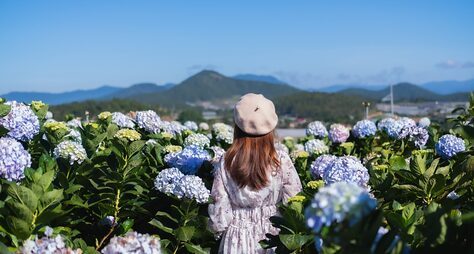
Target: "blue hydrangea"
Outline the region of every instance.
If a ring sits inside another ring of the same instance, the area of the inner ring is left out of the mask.
[[[323,226],[330,226],[334,223],[340,223],[346,220],[351,225],[355,224],[376,209],[376,200],[364,189],[353,183],[338,182],[321,188],[319,190],[315,195],[310,204],[305,210],[305,214],[307,226],[311,228],[313,232],[320,233]]]
[[[210,191],[206,188],[204,183],[200,177],[191,175],[184,175],[179,169],[175,168],[170,168],[160,171],[155,180],[155,188],[159,191],[168,195],[174,195],[180,199],[185,198],[189,199],[194,200],[199,203],[206,203],[210,196]]]
[[[113,113],[112,114],[112,122],[122,128],[128,128],[133,129],[135,126],[135,124],[132,119],[128,116],[120,112],[115,112]]]
[[[464,151],[465,151],[465,145],[464,140],[455,136],[450,134],[446,134],[441,137],[438,141],[435,146],[436,153],[442,157],[444,159],[448,159],[454,156],[458,153]]]
[[[388,128],[396,122],[396,120],[392,118],[385,118],[381,120],[380,120],[377,125],[378,129],[382,131],[388,132]]]
[[[349,138],[350,134],[350,132],[348,128],[343,125],[339,124],[333,124],[330,126],[329,135],[329,139],[334,143],[344,143]]]
[[[370,177],[367,168],[365,168],[357,158],[353,156],[343,156],[336,159],[332,157],[327,157],[320,159],[321,165],[315,164],[312,170],[316,175],[324,181],[326,185],[332,184],[338,182],[351,182],[357,184],[362,187],[368,189],[368,182]]]
[[[211,156],[207,151],[200,148],[196,146],[187,146],[182,151],[175,153],[170,153],[165,156],[165,161],[169,166],[178,168],[182,172],[185,174],[196,174],[199,168],[200,168],[204,161],[208,161],[211,160]]]
[[[205,148],[210,146],[210,141],[208,137],[206,135],[198,133],[193,133],[189,135],[189,136],[185,138],[184,142],[184,146],[190,146],[192,145],[197,146],[201,148]]]
[[[415,121],[411,119],[406,117],[403,117],[388,125],[385,130],[388,134],[391,137],[397,139],[403,139],[409,136],[414,127],[416,127],[416,123]]]
[[[364,138],[375,135],[375,134],[377,130],[376,124],[369,120],[361,120],[363,121],[358,121],[353,128],[352,132],[356,138]]]
[[[314,121],[310,123],[309,123],[306,129],[306,134],[309,135],[313,135],[314,137],[321,138],[328,136],[328,132],[326,128],[322,122],[318,121]]]
[[[317,155],[327,153],[329,152],[329,148],[322,140],[316,139],[312,139],[314,140],[310,140],[305,143],[305,151],[309,153],[309,154],[313,154]]]
[[[149,111],[140,111],[136,112],[135,119],[138,126],[146,131],[150,133],[154,133],[155,134],[160,132],[161,120],[160,118],[155,111],[151,110],[147,110]]]
[[[162,254],[160,239],[151,235],[138,233],[134,231],[130,231],[123,236],[114,236],[109,242],[101,251],[102,254],[115,254],[119,253],[140,254]]]
[[[427,142],[429,137],[429,133],[428,132],[425,128],[417,126],[415,127],[413,127],[410,133],[410,137],[409,139],[414,142],[415,146],[419,148],[424,148]]]
[[[313,162],[310,167],[310,172],[312,176],[314,179],[321,178],[327,170],[328,167],[332,165],[332,164],[337,158],[336,156],[332,155],[321,155],[314,161]]]
[[[18,181],[24,178],[24,169],[31,166],[31,155],[23,148],[22,144],[14,139],[7,137],[2,137],[0,140],[0,177],[6,179],[10,181]]]
[[[5,103],[6,105],[10,105],[11,109],[9,113],[5,116],[0,118],[0,126],[2,126],[8,130],[8,134],[7,135],[18,140],[26,142],[30,140],[39,133],[40,127],[38,118],[32,109],[28,106],[22,103],[19,103],[15,101],[10,101]]]
[[[178,134],[181,134],[187,128],[180,123],[176,121],[169,122],[167,121],[162,121],[161,128],[162,132],[164,132],[172,134],[174,136]]]
[[[198,126],[196,122],[192,121],[186,121],[184,124],[184,126],[188,129],[192,131],[196,131],[198,130]]]

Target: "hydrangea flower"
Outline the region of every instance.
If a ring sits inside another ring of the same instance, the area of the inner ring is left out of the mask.
[[[178,198],[186,198],[190,199],[195,200],[199,203],[204,203],[208,202],[210,195],[210,191],[206,188],[204,183],[200,177],[192,175],[186,175],[181,178],[178,184],[176,185],[175,194]]]
[[[185,138],[184,142],[184,146],[197,146],[201,148],[205,148],[210,146],[210,141],[208,137],[206,135],[198,133],[193,133]]]
[[[149,111],[140,111],[136,112],[135,120],[136,120],[138,126],[148,132],[153,133],[155,134],[160,132],[161,120],[160,118],[155,111],[151,110],[147,110]]]
[[[209,130],[209,125],[205,122],[201,122],[199,125],[199,129],[206,131]]]
[[[198,130],[198,126],[196,122],[192,121],[186,121],[184,124],[184,126],[188,129],[193,131],[197,131]]]
[[[73,250],[67,247],[63,238],[60,234],[55,237],[51,237],[53,232],[51,228],[47,227],[45,232],[45,236],[39,239],[37,235],[34,240],[29,239],[24,242],[22,248],[21,246],[18,253],[25,254],[35,254],[39,253],[52,254],[80,254],[83,252],[79,249]]]
[[[176,121],[169,122],[167,121],[162,121],[161,127],[162,131],[173,135],[174,136],[178,134],[179,134],[185,130],[186,130],[186,127],[185,127],[180,123]]]
[[[18,140],[23,141],[28,141],[32,139],[35,135],[39,133],[40,127],[38,118],[31,108],[23,103],[19,103],[15,101],[9,101],[4,104],[12,106],[10,112],[5,116],[0,118],[0,125],[7,129],[9,131],[7,135]]]
[[[41,101],[33,101],[31,102],[31,106],[34,110],[38,111],[41,110],[42,106],[43,107],[47,105]]]
[[[68,134],[64,137],[69,138],[70,138],[70,139],[79,143],[82,143],[82,138],[81,134],[78,130],[74,129],[70,129]]]
[[[80,120],[76,118],[74,119],[73,119],[67,122],[67,126],[71,128],[82,128],[82,124]]]
[[[429,136],[429,134],[427,130],[425,128],[416,126],[415,128],[414,126],[410,132],[410,137],[409,139],[414,142],[415,146],[419,148],[423,148],[426,144],[428,140]]]
[[[431,124],[431,122],[429,118],[425,117],[421,118],[418,122],[418,126],[425,128],[429,127]]]
[[[385,130],[387,132],[390,137],[397,139],[402,139],[410,135],[412,129],[417,126],[416,125],[415,121],[411,119],[406,117],[403,117],[393,122],[387,123],[387,127],[386,125]]]
[[[99,113],[98,118],[101,120],[105,120],[109,117],[112,116],[112,113],[108,111],[104,111],[104,112]]]
[[[142,139],[141,138],[141,134],[134,130],[130,129],[119,129],[114,136],[115,137],[121,139],[126,139],[130,141],[134,141]]]
[[[117,224],[117,223],[114,216],[110,216],[110,215],[102,219],[99,223],[99,225],[103,225],[109,227],[116,226]]]
[[[436,153],[442,157],[444,159],[448,159],[454,156],[458,153],[464,151],[465,151],[465,145],[464,140],[455,136],[450,134],[446,134],[441,137],[438,141],[435,146]]]
[[[0,140],[0,177],[1,177],[10,181],[18,181],[24,178],[24,169],[31,166],[31,156],[23,147],[21,143],[12,138],[6,137],[2,137]]]
[[[313,162],[310,167],[310,172],[312,176],[314,179],[319,178],[321,178],[327,170],[328,167],[332,165],[332,164],[337,158],[336,156],[332,155],[321,155],[314,161]]]
[[[287,202],[289,203],[292,202],[302,202],[306,200],[306,197],[301,195],[295,195],[295,196],[288,198]]]
[[[300,144],[295,144],[294,149],[294,151],[304,151],[304,145]]]
[[[322,140],[316,139],[312,139],[314,140],[310,140],[305,143],[305,152],[306,150],[309,154],[313,154],[317,155],[329,152],[329,148]]]
[[[324,182],[321,180],[312,180],[314,181],[310,181],[307,183],[307,187],[311,189],[318,189],[324,186]]]
[[[337,124],[333,124],[330,126],[329,135],[329,139],[334,143],[344,143],[349,138],[350,134],[349,129],[344,126],[345,125]]]
[[[129,231],[125,236],[114,236],[110,241],[107,246],[102,249],[101,253],[106,254],[131,253],[129,254],[161,254],[162,252],[159,238],[145,234],[138,233],[133,231]]]
[[[455,200],[459,198],[460,197],[455,191],[451,191],[447,196],[448,199]]]
[[[155,180],[155,188],[159,191],[166,194],[175,196],[179,198],[186,198],[190,199],[195,200],[199,203],[204,203],[208,201],[210,195],[210,191],[206,188],[201,178],[196,176],[184,175],[179,169],[175,168],[169,168],[161,171],[158,175]]]
[[[309,153],[303,150],[295,150],[291,152],[290,156],[293,162],[297,161],[296,160],[296,159],[301,158],[305,158],[309,157]]]
[[[164,151],[167,153],[176,153],[181,152],[183,148],[181,146],[175,145],[168,145],[164,147]]]
[[[375,134],[377,130],[376,124],[369,120],[360,120],[362,121],[358,121],[354,126],[352,131],[355,137],[358,138],[364,138],[375,135]]]
[[[53,117],[53,113],[51,111],[47,111],[45,117],[45,119],[52,119]]]
[[[175,153],[170,153],[164,156],[165,162],[170,166],[175,167],[181,170],[185,174],[195,174],[199,168],[200,168],[204,161],[211,160],[211,156],[207,151],[200,148],[196,146],[187,146],[182,151]]]
[[[358,222],[373,211],[376,207],[376,200],[364,189],[353,183],[339,182],[320,188],[305,211],[307,226],[311,228],[313,232],[319,233],[323,226],[329,226],[334,223],[340,223],[346,220],[352,225]]]
[[[377,126],[379,130],[387,132],[387,129],[396,122],[396,120],[392,118],[384,118],[378,122]]]
[[[312,135],[317,138],[323,138],[327,136],[328,134],[328,132],[326,128],[322,122],[318,121],[314,121],[310,123],[309,123],[306,129],[306,134],[308,135]]]
[[[68,160],[69,160],[70,165],[73,165],[76,161],[79,165],[80,164],[87,158],[87,154],[84,148],[81,144],[69,140],[65,140],[58,144],[56,148],[54,149],[53,153],[56,159],[57,158],[62,158]]]
[[[216,123],[212,125],[212,130],[218,141],[223,141],[228,144],[232,144],[233,142],[233,128],[230,126],[226,124],[222,123]]]
[[[364,188],[368,188],[368,184],[369,178],[368,169],[364,167],[356,157],[350,156],[343,156],[335,159],[332,157],[325,157],[315,161],[311,166],[311,172],[313,175],[323,179],[326,185],[329,185],[338,182],[351,182],[359,185]]]
[[[115,112],[111,114],[112,118],[112,122],[122,128],[128,128],[133,129],[135,125],[135,124],[132,119],[128,116],[120,112]]]
[[[48,130],[53,132],[60,131],[66,131],[69,129],[66,123],[61,121],[59,121],[59,122],[53,119],[50,119],[46,121],[45,122],[43,125],[44,128]]]

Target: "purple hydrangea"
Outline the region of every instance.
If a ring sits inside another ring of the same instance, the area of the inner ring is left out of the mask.
[[[147,234],[143,234],[131,231],[123,236],[114,236],[107,245],[101,251],[101,253],[106,254],[131,253],[129,254],[162,254],[161,248],[160,239],[156,237]]]
[[[332,164],[337,158],[336,156],[332,155],[320,155],[311,165],[310,170],[311,174],[314,179],[319,178],[321,178],[326,171],[328,166],[332,165]]]
[[[306,129],[306,134],[308,135],[312,135],[317,138],[323,138],[327,136],[328,134],[328,132],[326,128],[322,122],[318,121],[314,121],[310,123],[309,123]]]
[[[112,122],[122,128],[128,128],[133,129],[135,126],[135,124],[132,119],[128,116],[120,112],[115,112],[113,113],[112,114]]]
[[[32,109],[28,106],[22,103],[19,103],[15,101],[10,101],[5,103],[6,105],[10,105],[11,109],[9,113],[5,116],[0,118],[0,125],[7,129],[9,131],[7,135],[18,140],[23,141],[28,141],[32,139],[35,135],[39,133],[40,127],[38,118]]]
[[[392,123],[387,125],[385,130],[388,134],[391,137],[397,139],[403,139],[409,136],[413,128],[417,126],[415,121],[411,119],[406,117],[403,117],[399,119]]]
[[[326,185],[332,184],[338,182],[351,182],[355,183],[364,188],[368,188],[368,184],[369,178],[368,169],[364,167],[361,163],[356,157],[350,156],[345,156],[336,158],[332,157],[325,157],[315,161],[311,167],[311,171],[315,177],[322,178]]]
[[[353,225],[372,212],[376,207],[377,202],[366,190],[353,183],[339,182],[320,188],[305,211],[307,226],[311,228],[313,232],[319,233],[323,226],[329,226],[335,223],[340,223],[344,221],[348,221],[349,225]]]
[[[182,151],[175,153],[170,153],[164,156],[165,161],[169,166],[178,168],[185,174],[196,174],[199,168],[200,168],[204,161],[208,161],[211,160],[211,156],[207,151],[200,148],[196,146],[187,146]]]
[[[464,151],[465,151],[465,145],[464,140],[455,136],[450,134],[446,134],[441,137],[438,141],[435,146],[436,153],[442,157],[444,159],[448,159],[454,156],[458,153]]]
[[[176,121],[169,122],[167,121],[162,121],[161,128],[163,133],[164,132],[169,133],[173,135],[173,136],[179,134],[185,130],[187,128],[180,123]]]
[[[199,203],[205,203],[208,201],[210,194],[209,190],[206,188],[204,182],[198,176],[184,175],[179,169],[175,168],[169,168],[161,171],[159,173],[155,180],[155,188],[159,191],[166,194],[175,196],[181,199],[184,198],[194,200]]]
[[[53,230],[49,227],[47,227],[45,232],[45,236],[39,239],[37,235],[34,240],[30,239],[23,242],[23,246],[20,249],[18,253],[27,254],[47,253],[48,254],[79,254],[83,252],[80,249],[74,250],[66,246],[64,239],[61,235],[57,235],[56,237],[52,237]]]
[[[24,169],[31,166],[31,155],[23,148],[22,144],[14,139],[7,137],[2,137],[0,140],[0,177],[1,177],[10,181],[18,181],[24,178]]]
[[[429,136],[429,134],[427,130],[425,128],[416,126],[417,127],[413,127],[410,133],[410,137],[409,139],[414,142],[415,146],[419,148],[423,148],[426,144],[428,140]]]
[[[155,111],[151,110],[147,110],[149,111],[140,111],[136,112],[135,120],[136,120],[138,126],[148,132],[153,133],[155,134],[160,132],[161,120],[160,118]]]
[[[358,121],[353,128],[352,132],[356,138],[364,138],[375,135],[375,134],[377,130],[375,123],[369,120],[361,120],[363,121]]]
[[[329,135],[329,139],[334,143],[344,143],[349,138],[350,134],[349,129],[343,125],[339,124],[333,124],[330,126]]]

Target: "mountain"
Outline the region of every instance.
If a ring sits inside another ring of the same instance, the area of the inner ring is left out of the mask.
[[[51,105],[66,103],[76,101],[81,101],[91,99],[98,99],[117,92],[123,89],[123,88],[108,86],[103,86],[98,88],[89,90],[77,90],[68,92],[58,93],[31,92],[11,92],[0,96],[5,98],[8,100],[13,100],[25,102],[30,102],[33,100],[40,100]]]
[[[338,85],[333,85],[325,87],[313,89],[310,90],[312,91],[316,91],[320,92],[333,93],[341,91],[346,89],[353,88],[361,88],[373,91],[378,90],[380,90],[387,86],[383,85],[376,85],[358,84],[336,84]]]
[[[452,80],[444,81],[438,81],[425,83],[420,86],[435,93],[446,95],[447,94],[463,92],[469,92],[474,91],[474,79],[469,79],[471,80],[459,81]]]
[[[430,91],[426,89],[416,85],[409,83],[400,83],[393,86],[394,96],[394,101],[468,101],[468,93],[457,93],[446,95],[441,95]],[[338,92],[339,94],[352,95],[358,96],[364,98],[378,101],[390,94],[390,86],[380,90],[372,91],[367,89],[359,88],[349,88]]]
[[[235,79],[228,77],[214,71],[204,70],[190,77],[179,84],[167,90],[159,92],[129,97],[146,103],[159,104],[165,106],[173,106],[202,101],[210,101],[228,99],[242,95],[250,92],[263,94],[267,97],[272,98],[278,96],[286,95],[300,91],[300,90],[291,86],[284,84],[276,86],[266,82]]]
[[[153,93],[167,90],[173,87],[176,84],[169,83],[162,85],[158,85],[154,83],[139,83],[126,88],[120,90],[111,94],[104,96],[104,99],[117,98],[127,98],[129,97],[138,95],[143,94]]]
[[[232,78],[241,80],[254,81],[264,82],[272,84],[287,84],[287,83],[280,80],[275,77],[269,75],[265,75],[245,74],[240,74],[232,77]]]

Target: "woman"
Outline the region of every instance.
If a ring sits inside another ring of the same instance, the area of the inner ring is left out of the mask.
[[[209,205],[210,227],[218,237],[222,237],[219,253],[270,253],[274,250],[265,250],[260,247],[259,241],[265,239],[265,233],[278,234],[277,229],[272,226],[268,218],[277,214],[276,204],[286,200],[301,191],[301,183],[289,156],[284,152],[276,151],[274,144],[274,130],[277,124],[278,120],[273,103],[260,94],[248,94],[243,96],[234,108],[234,118],[235,126],[233,143],[221,160],[215,172],[214,181],[211,193],[214,203]]]

